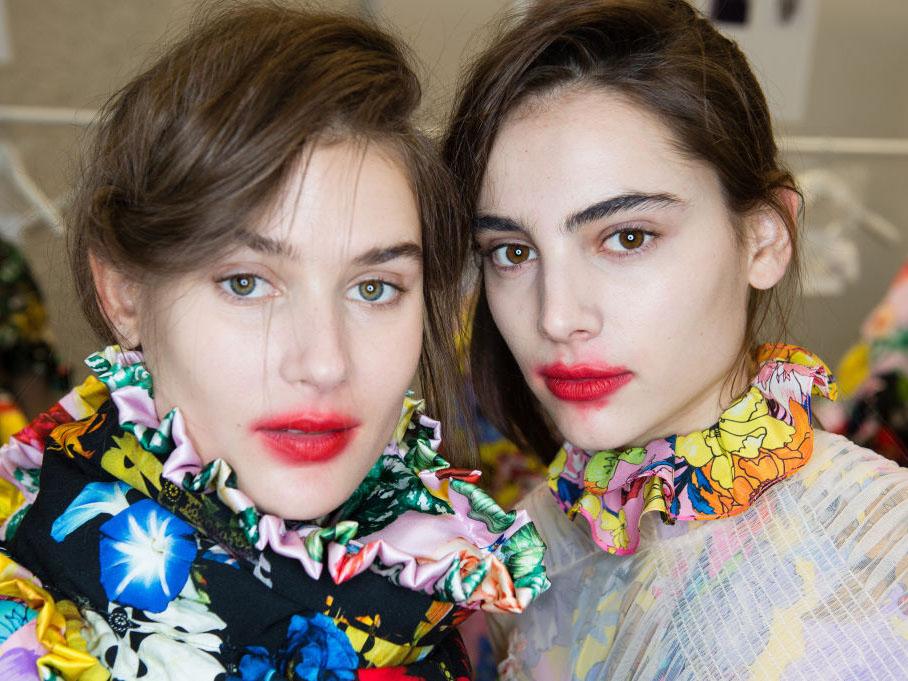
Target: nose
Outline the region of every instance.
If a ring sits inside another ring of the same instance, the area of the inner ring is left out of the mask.
[[[602,316],[596,292],[592,290],[581,269],[576,267],[553,267],[550,262],[548,267],[543,266],[540,291],[540,304],[538,320],[539,332],[552,341],[562,343],[584,340],[598,336],[602,329]]]
[[[322,304],[306,304],[293,314],[285,348],[283,349],[280,370],[282,379],[289,383],[307,385],[319,392],[328,392],[348,379],[349,362],[346,339],[341,312],[333,305],[327,302]]]

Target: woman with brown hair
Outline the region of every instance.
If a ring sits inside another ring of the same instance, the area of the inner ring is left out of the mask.
[[[224,9],[201,24],[113,97],[103,113],[83,177],[70,230],[71,261],[86,313],[111,346],[86,360],[95,374],[0,449],[1,592],[0,677],[7,679],[319,679],[466,679],[471,671],[455,627],[474,608],[517,613],[546,586],[539,539],[524,513],[505,513],[478,489],[471,461],[452,445],[440,456],[439,425],[407,391],[417,372],[430,409],[447,417],[456,401],[455,280],[466,244],[446,170],[410,120],[419,99],[419,86],[395,40],[359,20],[267,4]]]
[[[741,51],[682,0],[571,0],[536,3],[479,58],[467,77],[445,139],[444,152],[473,217],[473,241],[481,257],[481,278],[472,331],[471,362],[477,394],[486,414],[511,440],[549,460],[548,481],[522,501],[547,544],[546,565],[553,586],[524,617],[497,617],[503,679],[892,679],[908,677],[908,472],[868,450],[813,428],[811,401],[836,394],[827,365],[804,348],[757,343],[786,317],[778,288],[786,273],[796,276],[799,198],[792,176],[780,163],[765,98]]]

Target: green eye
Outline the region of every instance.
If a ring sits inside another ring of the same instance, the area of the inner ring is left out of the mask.
[[[378,280],[370,280],[360,283],[358,286],[358,292],[362,299],[370,302],[374,302],[380,300],[384,292],[385,287],[384,283]]]
[[[278,292],[264,277],[248,273],[238,273],[218,280],[217,284],[225,294],[234,299],[243,299],[248,300],[270,298]]]
[[[227,280],[231,291],[238,296],[243,297],[248,297],[255,291],[257,283],[257,277],[247,274],[234,275]]]
[[[367,303],[376,306],[388,305],[394,303],[402,293],[402,289],[395,285],[379,279],[369,279],[352,286],[347,292],[348,298],[363,303]]]

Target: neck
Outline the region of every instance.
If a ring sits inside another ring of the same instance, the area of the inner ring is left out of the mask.
[[[622,448],[643,447],[655,440],[677,434],[693,433],[713,426],[727,408],[747,390],[754,375],[751,358],[749,354],[735,360],[734,364],[724,373],[722,378],[708,385],[696,395],[691,396],[683,408],[653,426]]]

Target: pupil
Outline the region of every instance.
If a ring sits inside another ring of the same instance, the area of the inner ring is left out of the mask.
[[[642,241],[640,231],[638,230],[634,230],[632,231],[626,231],[621,233],[620,240],[622,244],[625,248],[632,249],[639,247]]]
[[[519,246],[509,246],[506,254],[509,261],[516,264],[522,263],[526,260],[527,256],[525,249]]]
[[[359,285],[360,292],[363,298],[369,301],[377,300],[381,296],[383,289],[381,282],[369,281]]]
[[[247,276],[236,276],[231,281],[231,287],[234,292],[239,295],[247,295],[251,293],[255,287],[254,278]]]

